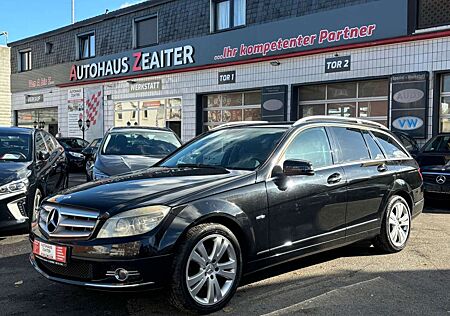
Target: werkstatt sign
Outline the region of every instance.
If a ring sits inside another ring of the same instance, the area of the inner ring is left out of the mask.
[[[408,35],[408,0],[381,0],[371,2],[263,24],[254,25],[227,32],[222,32],[172,43],[164,44],[76,62],[57,65],[12,75],[12,92],[29,90],[35,88],[32,84],[37,78],[52,77],[52,83],[62,87],[96,80],[149,75],[179,71],[199,67],[214,67],[221,64],[242,62],[286,54],[294,54],[312,50],[337,47],[341,45],[357,44]]]
[[[158,91],[162,89],[162,81],[160,80],[149,80],[151,81],[146,81],[131,83],[129,85],[129,92],[135,93],[136,92],[154,91]]]

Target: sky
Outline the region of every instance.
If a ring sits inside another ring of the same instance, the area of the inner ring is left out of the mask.
[[[8,42],[11,42],[42,33],[71,24],[71,0],[0,0],[0,33],[5,31],[8,32]],[[141,2],[144,0],[75,0],[75,21],[80,21],[98,15],[105,13],[106,9],[111,11]],[[0,45],[5,45],[5,36],[0,36]]]

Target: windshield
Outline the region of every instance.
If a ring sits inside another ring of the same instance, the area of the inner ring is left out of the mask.
[[[450,152],[450,135],[447,135],[443,136],[439,136],[429,142],[425,147],[424,151],[427,152],[446,152],[446,153]]]
[[[99,139],[94,139],[88,147],[97,148],[98,148],[102,140],[102,138],[97,138]]]
[[[164,157],[176,150],[181,144],[174,134],[170,132],[153,130],[137,130],[133,131],[127,131],[113,132],[107,135],[106,139],[102,148],[102,155],[138,155],[145,156]]]
[[[22,162],[26,161],[30,161],[32,156],[31,153],[31,135],[25,134],[0,134],[0,161],[18,161]]]
[[[265,127],[247,127],[243,128],[224,129],[213,132],[187,145],[160,165],[164,167],[180,167],[184,165],[189,166],[196,165],[202,167],[210,166],[223,167],[228,169],[249,170],[253,170],[264,163],[279,141],[286,130],[285,128]]]
[[[84,149],[88,145],[87,141],[85,141],[81,139],[74,138],[72,139],[58,139],[59,143],[66,149]]]

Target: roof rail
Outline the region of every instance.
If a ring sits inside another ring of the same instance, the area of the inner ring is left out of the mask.
[[[303,123],[314,121],[340,122],[354,123],[364,125],[372,126],[386,130],[388,130],[388,128],[380,123],[364,119],[356,118],[351,118],[336,116],[316,115],[318,116],[310,116],[302,118],[296,121],[293,125],[293,126],[297,126]]]
[[[236,122],[231,122],[227,123],[217,126],[210,130],[214,130],[222,128],[230,127],[234,126],[247,125],[259,124],[264,123],[268,123],[268,121],[240,121]]]

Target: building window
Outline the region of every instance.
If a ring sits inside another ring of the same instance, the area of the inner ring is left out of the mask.
[[[47,54],[51,54],[53,51],[53,43],[49,42],[46,42],[45,45],[45,53]]]
[[[450,78],[450,74],[447,74],[442,76],[441,90],[440,111],[440,132],[442,133],[446,133],[450,132]]]
[[[261,120],[261,91],[238,92],[233,93],[215,94],[205,96],[203,101],[204,129],[206,131],[225,123],[241,121],[256,121]]]
[[[423,29],[442,26],[450,25],[450,6],[447,0],[418,0],[418,28]]]
[[[245,25],[246,21],[246,0],[211,0],[211,18],[212,16],[211,25],[211,32],[224,30],[240,26]]]
[[[87,34],[78,35],[78,59],[84,59],[88,58],[95,57],[95,34],[93,33],[85,33]]]
[[[32,61],[31,50],[26,50],[28,51],[23,51],[19,52],[19,71],[24,72],[24,71],[28,71],[32,69]]]
[[[156,14],[155,16],[140,18],[134,20],[134,33],[135,47],[138,48],[153,45],[158,43],[158,20]]]
[[[356,82],[347,82],[305,86],[299,88],[299,117],[305,117],[315,115],[330,115],[348,117],[359,117],[371,120],[376,121],[387,126],[388,122],[388,101],[389,81],[386,79],[374,80]]]

